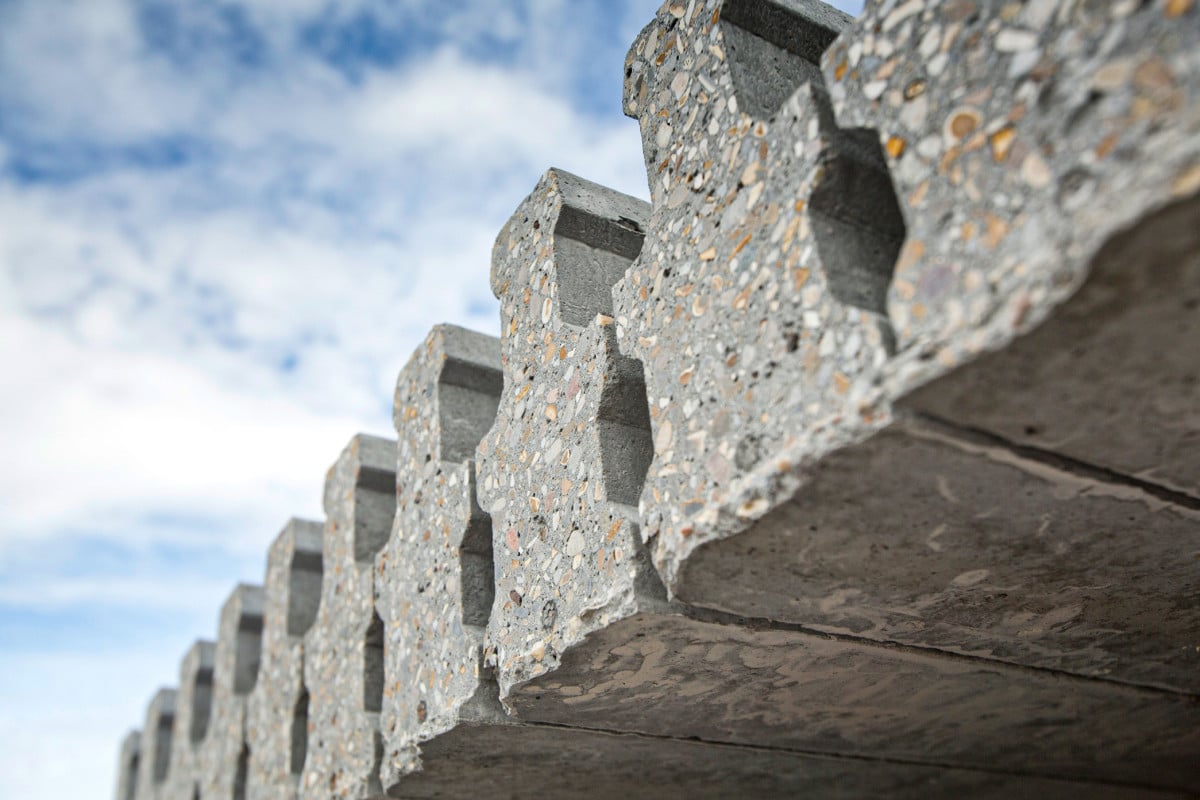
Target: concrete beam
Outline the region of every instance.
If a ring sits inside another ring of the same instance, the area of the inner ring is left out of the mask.
[[[205,640],[196,640],[181,661],[174,729],[170,751],[170,769],[164,797],[192,798],[203,781],[202,766],[202,750],[210,732],[213,707],[216,655],[216,643]]]
[[[384,652],[386,684],[382,715],[385,754],[382,777],[384,788],[392,787],[420,765],[420,744],[457,726],[461,709],[490,679],[482,664],[484,631],[493,603],[492,521],[478,505],[475,490],[475,448],[494,420],[503,382],[498,339],[451,326],[438,326],[429,335],[400,373],[395,390],[394,418],[397,435],[397,506],[391,537],[377,559],[376,604],[385,626]]]
[[[130,731],[122,742],[118,762],[115,795],[116,800],[135,800],[141,752],[140,747],[140,731]]]
[[[172,758],[172,745],[177,699],[177,691],[164,688],[157,691],[148,706],[140,740],[140,748],[143,755],[139,758],[135,797],[139,800],[154,800],[169,796],[165,792],[170,771]]]
[[[384,690],[384,635],[382,621],[375,610],[375,558],[390,534],[396,503],[395,442],[361,434],[351,440],[327,475],[324,500],[323,575],[320,605],[315,623],[305,636],[304,681],[309,690],[309,735],[305,764],[300,783],[301,798],[362,798],[382,794],[379,776],[383,745],[379,722]]]
[[[496,666],[502,701],[515,685],[553,670],[563,653],[594,632],[663,599],[661,588],[643,552],[634,509],[651,446],[641,366],[616,352],[611,315],[611,288],[640,250],[647,209],[642,202],[558,170],[550,170],[517,209],[499,235],[493,248],[492,287],[501,304],[504,387],[495,424],[479,446],[479,500],[492,517],[496,575],[495,601],[488,624],[487,649]]]
[[[626,59],[625,112],[639,121],[653,204],[644,248],[613,291],[620,351],[643,362],[655,451],[641,496],[641,521],[656,564],[670,588],[691,551],[703,543],[735,534],[792,493],[802,480],[799,459],[854,440],[887,423],[885,407],[859,418],[858,407],[876,395],[875,381],[892,348],[886,305],[887,289],[905,228],[875,134],[838,128],[819,67],[820,53],[850,21],[823,3],[774,0],[705,1],[685,4],[667,3],[637,38]]]
[[[208,731],[200,745],[198,786],[200,796],[206,800],[245,800],[251,754],[246,738],[247,704],[257,679],[261,658],[265,594],[262,586],[239,583],[221,609],[215,655],[211,717]]]
[[[247,715],[247,742],[251,755],[247,780],[247,797],[251,800],[290,800],[295,799],[307,752],[309,693],[304,683],[304,636],[315,621],[321,596],[323,523],[292,518],[276,537],[268,553],[266,576],[262,659],[257,680],[250,696]]]

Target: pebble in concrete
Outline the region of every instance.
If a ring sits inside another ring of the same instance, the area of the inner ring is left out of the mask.
[[[1085,281],[1094,254],[1121,232],[1167,204],[1193,196],[1200,188],[1200,5],[1190,2],[1063,3],[1056,0],[967,0],[950,4],[872,2],[822,62],[841,125],[878,129],[907,222],[908,234],[887,299],[900,348],[883,383],[892,396],[1033,328]],[[993,386],[1005,393],[993,410],[978,398],[955,416],[1011,438],[1135,476],[1153,470],[1153,480],[1200,498],[1199,426],[1183,409],[1195,406],[1200,355],[1185,343],[1196,337],[1197,278],[1174,267],[1179,254],[1143,259],[1139,250],[1159,244],[1147,237],[1126,252],[1120,281],[1098,281],[1087,306],[1098,315],[1057,346],[1060,357],[1039,353],[1043,375],[1027,376],[1018,368],[986,376],[989,402]],[[930,389],[940,413],[954,413],[955,404],[981,385],[974,380],[954,392],[945,384]],[[1194,236],[1194,206],[1177,216],[1173,236]],[[1148,294],[1124,295],[1149,281]]]
[[[244,800],[251,755],[246,739],[247,709],[248,699],[257,679],[261,655],[265,595],[261,585],[238,584],[222,607],[215,650],[212,695],[212,712],[208,731],[201,744],[197,770],[200,796],[206,800]]]
[[[202,767],[202,749],[211,729],[210,723],[213,709],[214,681],[216,658],[216,644],[210,641],[196,640],[181,661],[175,717],[175,726],[170,753],[170,773],[164,797],[192,798],[198,790],[203,780]]]
[[[478,505],[475,490],[475,449],[494,420],[503,382],[498,339],[446,324],[434,328],[400,373],[395,390],[394,419],[398,439],[396,460],[397,508],[390,539],[377,559],[376,603],[386,631],[385,670],[387,687],[382,714],[385,752],[382,779],[386,789],[420,766],[419,744],[457,726],[463,706],[491,681],[482,664],[483,636],[493,601],[492,521]]]
[[[564,652],[589,634],[637,611],[641,603],[657,601],[656,580],[643,555],[634,508],[650,452],[649,427],[640,365],[616,352],[611,313],[611,288],[640,250],[647,209],[643,202],[558,170],[550,170],[512,216],[494,244],[491,282],[501,307],[504,389],[496,422],[479,447],[479,497],[492,518],[496,576],[495,600],[488,626],[488,655],[497,665],[502,699],[516,685],[553,669]]]
[[[303,682],[304,636],[315,620],[321,594],[323,524],[292,518],[278,535],[270,547],[267,560],[262,660],[254,688],[250,695],[247,722],[247,741],[251,755],[247,785],[247,797],[251,800],[292,800],[297,796],[298,784],[307,754],[309,693]]]
[[[700,543],[733,534],[789,496],[799,482],[800,458],[862,435],[886,422],[886,410],[870,408],[876,374],[888,355],[891,337],[884,303],[894,260],[905,229],[875,133],[837,127],[818,64],[821,53],[850,21],[844,14],[813,0],[708,0],[667,4],[636,40],[626,60],[625,112],[639,120],[653,206],[645,247],[614,292],[620,350],[644,362],[654,439],[654,457],[641,498],[642,523],[653,544],[654,561],[670,587],[680,563]],[[853,431],[842,431],[844,417],[856,417]]]
[[[382,793],[379,777],[383,740],[378,726],[384,691],[384,625],[375,610],[374,560],[389,536],[395,509],[395,442],[361,434],[352,439],[326,477],[324,504],[325,516],[322,595],[316,621],[305,637],[304,681],[309,690],[309,723],[311,727],[299,796],[306,798],[361,798]]]
[[[170,772],[172,756],[172,742],[174,729],[177,698],[176,690],[163,688],[156,693],[149,704],[141,734],[135,797],[139,800],[155,800],[168,797],[166,783]]]
[[[131,731],[122,742],[120,750],[117,771],[117,782],[115,792],[115,800],[135,800],[140,756],[140,731]]]

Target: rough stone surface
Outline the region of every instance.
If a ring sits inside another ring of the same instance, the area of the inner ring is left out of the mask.
[[[135,797],[139,800],[155,800],[172,796],[165,791],[172,758],[172,743],[177,703],[177,690],[164,688],[155,693],[148,707],[140,738],[141,755],[138,762]]]
[[[170,750],[165,797],[193,797],[202,780],[202,749],[211,729],[216,657],[216,643],[205,640],[196,640],[181,661],[177,699],[174,715],[174,728]]]
[[[631,614],[656,593],[645,583],[657,581],[641,551],[634,507],[651,444],[640,367],[616,352],[611,315],[611,287],[641,247],[645,204],[558,170],[550,170],[498,235],[493,251],[491,287],[501,302],[502,354],[505,381],[496,422],[479,447],[479,493],[481,505],[492,514],[496,568],[495,600],[488,626],[487,647],[497,666],[502,700],[513,686],[555,668],[561,653],[590,633]]]
[[[246,740],[251,754],[246,795],[251,800],[287,800],[295,798],[307,751],[309,694],[303,682],[304,636],[315,620],[321,595],[323,524],[292,518],[274,540],[268,552],[266,576],[262,658],[257,679],[249,700]]]
[[[222,607],[215,652],[212,694],[212,712],[207,734],[200,745],[196,780],[202,800],[245,800],[250,754],[246,739],[247,703],[257,678],[261,655],[265,594],[262,586],[239,584]]]
[[[318,618],[305,637],[304,681],[309,690],[309,723],[311,727],[299,796],[306,798],[359,798],[382,793],[379,775],[383,742],[379,727],[384,687],[384,626],[375,611],[374,559],[389,537],[396,504],[395,442],[359,434],[350,442],[327,475],[324,502],[326,517],[323,545],[323,580]]]
[[[456,726],[462,706],[491,678],[484,674],[482,660],[484,631],[491,608],[494,579],[491,520],[480,508],[475,495],[475,448],[494,420],[503,381],[498,339],[451,326],[438,326],[415,352],[397,380],[393,415],[398,438],[396,461],[397,507],[390,540],[378,558],[376,602],[386,630],[385,667],[386,689],[382,717],[385,747],[383,778],[385,789],[419,766],[419,744]]]

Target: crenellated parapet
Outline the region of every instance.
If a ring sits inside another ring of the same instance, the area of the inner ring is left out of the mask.
[[[1200,235],[1200,5],[1188,0],[1101,3],[1070,0],[871,0],[857,21],[815,0],[668,0],[633,43],[624,67],[624,110],[641,129],[650,204],[552,168],[501,229],[492,251],[491,288],[501,304],[499,337],[438,325],[400,371],[394,398],[395,440],[356,435],[326,475],[323,524],[292,519],[270,546],[264,587],[239,586],[222,610],[216,642],[197,641],[182,660],[179,688],[154,695],[142,728],[123,740],[116,783],[118,800],[222,798],[628,797],[1177,798],[1200,793],[1200,602]]]

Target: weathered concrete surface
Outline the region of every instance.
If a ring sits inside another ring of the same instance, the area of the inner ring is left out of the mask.
[[[994,0],[975,0],[944,8],[935,3],[872,2],[850,32],[825,56],[824,65],[841,123],[878,129],[910,228],[888,301],[904,351],[955,363],[1030,327],[1081,284],[1089,256],[1114,234],[1172,198],[1192,194],[1200,185],[1196,162],[1200,147],[1194,76],[1200,68],[1200,10],[1190,3],[1081,3],[1031,2],[1019,7]],[[914,368],[904,356],[897,368]]]
[[[1200,653],[1195,646],[1200,624],[1200,572],[1193,555],[1200,550],[1200,510],[1175,505],[1140,488],[1065,469],[919,418],[904,419],[864,442],[833,453],[816,464],[801,491],[740,535],[703,546],[690,556],[675,586],[680,599],[737,614],[796,623],[822,630],[917,645],[1200,694]]]
[[[644,203],[558,170],[550,170],[499,233],[493,249],[492,290],[501,302],[504,389],[495,424],[479,446],[479,499],[492,516],[496,590],[486,638],[491,659],[496,663],[502,699],[514,684],[552,670],[562,654],[588,634],[637,611],[644,602],[658,602],[657,579],[642,553],[634,508],[651,445],[640,366],[617,354],[611,327],[611,287],[640,249],[646,212]]]
[[[140,756],[138,766],[135,797],[139,800],[153,800],[168,797],[165,792],[167,779],[170,771],[172,755],[172,742],[177,702],[177,690],[164,688],[157,691],[148,706],[140,738]]]
[[[491,520],[480,508],[475,495],[475,447],[494,421],[503,381],[498,339],[451,326],[437,326],[401,371],[395,391],[394,420],[398,438],[396,461],[397,506],[390,539],[377,560],[376,604],[385,626],[385,694],[381,719],[385,751],[382,780],[386,788],[420,765],[419,744],[456,726],[460,709],[485,683],[482,660],[484,631],[491,608],[494,579]]]
[[[872,410],[858,421],[858,407],[877,392],[874,381],[888,355],[891,336],[883,300],[905,230],[878,144],[870,132],[838,129],[817,63],[822,51],[850,20],[823,4],[803,0],[667,3],[635,42],[626,61],[625,112],[639,119],[653,205],[644,249],[614,291],[620,351],[643,361],[656,450],[641,498],[641,520],[658,568],[670,587],[679,566],[699,543],[734,534],[789,495],[799,482],[798,456],[820,452],[886,423],[886,408]],[[779,75],[779,85],[754,79],[763,71]]]
[[[213,672],[212,713],[207,732],[201,743],[198,761],[198,783],[200,795],[205,800],[245,800],[250,754],[246,739],[247,701],[257,679],[261,656],[265,594],[262,586],[239,583],[223,606],[220,617]]]
[[[216,657],[216,643],[205,640],[196,640],[181,661],[178,690],[174,714],[174,727],[169,756],[169,775],[161,797],[192,797],[203,780],[201,759],[202,749],[211,728]]]
[[[629,798],[819,798],[823,800],[894,798],[1001,800],[1018,797],[1051,797],[1057,800],[1182,797],[1176,794],[1140,788],[1049,780],[1036,777],[794,753],[597,731],[565,730],[559,727],[511,724],[502,720],[467,722],[424,746],[424,770],[408,777],[388,796],[399,798],[477,798],[482,791],[495,800],[518,800],[539,796],[596,800],[625,800]]]
[[[304,683],[309,689],[309,723],[311,728],[300,786],[301,798],[360,798],[383,791],[378,779],[383,745],[378,723],[384,691],[384,642],[382,621],[375,612],[374,558],[389,537],[396,504],[395,442],[361,434],[352,439],[326,477],[324,504],[326,519],[323,543],[323,575],[321,601],[316,621],[305,637]]]
[[[1002,349],[919,389],[904,402],[957,424],[985,429],[1012,443],[1054,452],[1172,490],[1200,500],[1200,227],[1200,199],[1193,197],[1169,205],[1109,240],[1093,260],[1087,282],[1041,326]],[[1183,558],[1200,548],[1178,550]],[[1193,572],[1192,594],[1198,592]]]
[[[246,739],[251,755],[247,780],[247,796],[251,800],[290,800],[297,796],[298,784],[307,752],[309,695],[303,681],[304,635],[315,620],[321,595],[323,523],[292,518],[276,537],[268,552],[266,575],[262,659],[248,705]]]
[[[118,762],[115,795],[116,800],[135,800],[140,756],[140,731],[130,731],[122,742]]]
[[[1010,770],[1059,777],[1105,780],[1200,793],[1195,757],[1200,751],[1200,704],[1179,695],[1009,666],[994,662],[810,633],[669,614],[639,614],[590,635],[584,644],[566,652],[557,671],[511,690],[507,702],[523,720],[796,750]]]

